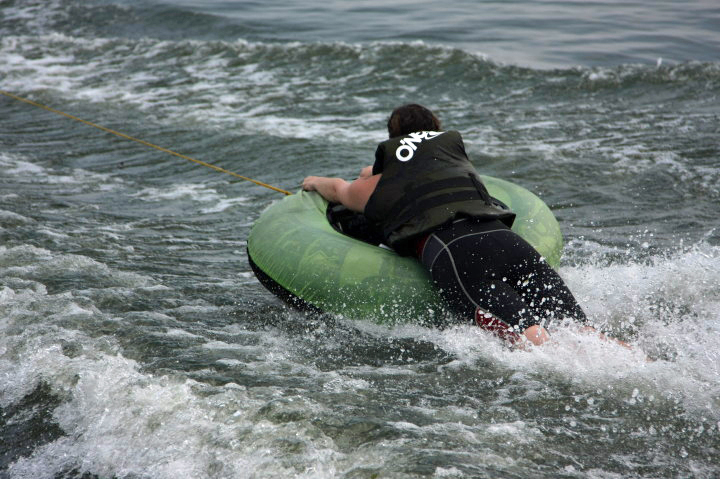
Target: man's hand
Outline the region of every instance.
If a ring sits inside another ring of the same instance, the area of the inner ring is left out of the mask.
[[[372,176],[372,174],[373,166],[368,166],[364,168],[363,168],[360,173],[359,178],[366,178]]]
[[[313,176],[309,176],[304,179],[302,185],[303,190],[308,191],[316,191],[328,201],[334,203],[341,203],[349,209],[358,212],[363,212],[369,198],[373,192],[381,176],[381,174],[364,177],[360,177],[351,183],[339,178],[334,178]]]
[[[302,186],[303,190],[308,191],[316,191],[317,189],[317,184],[320,177],[314,176],[307,176],[303,181]]]

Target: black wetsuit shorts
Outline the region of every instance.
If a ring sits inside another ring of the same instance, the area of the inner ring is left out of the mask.
[[[532,246],[498,220],[461,219],[438,229],[427,237],[419,253],[420,261],[430,273],[435,284],[439,287],[442,297],[460,318],[474,319],[477,308],[490,313],[508,325],[522,330],[533,325],[547,326],[554,319],[574,319],[581,322],[586,322],[586,316],[560,276],[547,263]]]

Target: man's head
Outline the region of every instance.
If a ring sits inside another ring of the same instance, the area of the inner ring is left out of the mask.
[[[417,104],[406,104],[395,109],[391,114],[387,124],[389,136],[391,138],[419,131],[441,131],[441,125],[440,121],[429,109]]]

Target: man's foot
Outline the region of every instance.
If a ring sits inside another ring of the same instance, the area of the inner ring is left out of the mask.
[[[502,339],[512,344],[514,344],[522,338],[513,327],[489,313],[477,307],[475,314],[475,324],[481,328],[491,332]]]
[[[523,331],[523,336],[531,343],[536,346],[541,345],[550,340],[550,336],[547,330],[541,326],[537,325],[529,327]]]

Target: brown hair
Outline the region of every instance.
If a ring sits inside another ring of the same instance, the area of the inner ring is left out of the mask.
[[[419,131],[441,131],[441,122],[430,110],[418,104],[408,104],[395,108],[388,119],[387,126],[390,139],[391,138]]]

